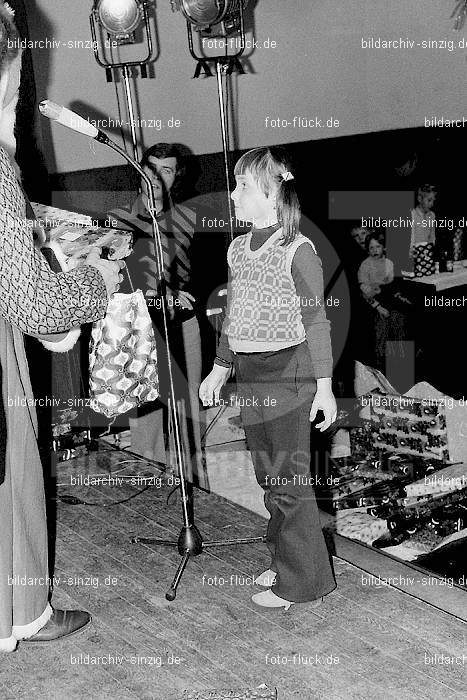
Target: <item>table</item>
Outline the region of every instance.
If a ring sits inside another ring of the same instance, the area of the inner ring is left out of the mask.
[[[427,380],[443,392],[452,396],[467,396],[467,379],[464,331],[467,319],[467,272],[466,261],[455,262],[453,272],[447,272],[416,278],[402,278],[401,291],[412,303],[412,338],[415,344],[415,354],[417,358],[415,372],[418,380]]]
[[[419,285],[431,287],[437,292],[467,285],[467,260],[455,262],[453,272],[446,272],[420,277],[404,277],[404,282],[406,282],[410,285]]]

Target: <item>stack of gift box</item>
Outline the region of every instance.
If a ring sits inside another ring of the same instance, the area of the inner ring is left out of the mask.
[[[457,461],[451,457],[448,425],[452,417],[446,413],[450,404],[445,400],[388,394],[377,389],[359,397],[357,409],[358,420],[349,420],[351,457],[332,460],[333,481],[321,495],[320,504],[335,513],[335,529],[340,534],[375,546],[388,547],[410,539],[421,543],[420,552],[439,545],[443,538],[462,531],[467,525],[467,460]],[[454,458],[459,457],[459,444],[452,450]]]

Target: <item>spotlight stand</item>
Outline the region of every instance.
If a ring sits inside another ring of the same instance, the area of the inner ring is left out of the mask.
[[[234,237],[233,228],[233,214],[231,194],[229,168],[228,151],[229,153],[227,118],[225,109],[224,98],[222,87],[222,72],[225,72],[228,66],[220,61],[216,59],[216,70],[219,104],[221,128],[224,162],[225,177],[229,219],[229,228],[230,242],[232,242]]]
[[[263,536],[257,537],[204,542],[201,534],[194,521],[193,484],[187,481],[176,401],[169,341],[169,335],[167,319],[166,282],[163,266],[163,256],[161,236],[155,215],[155,200],[152,182],[139,164],[134,160],[119,146],[101,132],[97,139],[110,147],[122,156],[138,173],[144,181],[147,187],[150,213],[152,221],[152,233],[154,241],[158,280],[161,293],[161,302],[164,336],[167,354],[167,364],[169,383],[169,395],[168,399],[169,411],[172,421],[176,454],[176,460],[179,474],[182,499],[182,506],[183,524],[177,541],[156,538],[136,537],[131,538],[131,543],[153,544],[163,546],[176,547],[182,558],[177,569],[172,583],[165,596],[169,602],[175,599],[179,583],[190,558],[199,555],[208,547],[239,545],[265,541]]]
[[[100,24],[99,15],[95,6],[89,15],[93,46],[93,50],[95,59],[98,64],[106,70],[106,74],[107,82],[112,82],[113,78],[112,71],[122,70],[123,80],[127,105],[133,153],[133,157],[135,161],[139,161],[138,145],[136,133],[133,99],[130,83],[130,67],[136,67],[141,69],[141,78],[147,78],[147,64],[154,60],[153,45],[146,0],[141,3],[142,11],[142,18],[144,22],[147,51],[146,55],[142,60],[116,62],[107,60],[105,52],[99,53],[99,43],[102,49],[102,42],[99,42],[97,38],[96,26]],[[132,43],[132,40],[125,42],[114,38],[115,44],[124,43]],[[110,38],[111,34],[107,33]]]
[[[215,62],[219,103],[221,129],[224,163],[225,176],[229,218],[229,229],[230,241],[232,242],[234,237],[233,216],[229,170],[229,151],[227,118],[225,106],[224,94],[222,87],[222,75],[227,75],[231,73],[234,66],[236,65],[241,67],[238,60],[245,50],[245,40],[244,17],[243,3],[239,3],[239,34],[240,38],[239,47],[236,53],[212,56],[208,56],[197,54],[194,48],[192,24],[187,20],[188,45],[190,53],[194,59],[199,64],[206,64],[210,62]],[[225,32],[226,50],[227,53],[227,32]]]
[[[134,112],[133,101],[129,79],[129,69],[128,65],[124,65],[122,69],[123,78],[126,97],[127,102],[128,112],[130,123],[130,128],[133,151],[133,156],[135,160],[139,160],[139,156],[137,142],[135,122],[134,116]]]

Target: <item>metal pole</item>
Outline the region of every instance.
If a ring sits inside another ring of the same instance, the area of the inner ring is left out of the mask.
[[[222,69],[227,70],[228,64],[224,63],[220,60],[216,60],[216,68],[217,80],[219,103],[221,127],[225,173],[227,197],[228,201],[229,225],[230,242],[234,240],[233,214],[229,174],[228,147],[228,141],[227,122],[222,85]]]
[[[137,142],[134,113],[133,100],[129,78],[130,74],[129,67],[125,64],[122,69],[123,75],[126,98],[127,102],[131,136],[133,149],[133,157],[135,161],[139,162],[139,156]]]

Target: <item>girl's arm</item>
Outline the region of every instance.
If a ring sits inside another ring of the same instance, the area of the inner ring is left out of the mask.
[[[216,404],[219,402],[220,391],[227,381],[231,373],[233,361],[233,354],[229,347],[227,335],[224,331],[225,324],[227,319],[227,313],[224,321],[213,367],[211,371],[201,384],[199,390],[199,397],[204,406]],[[227,301],[229,301],[229,293],[231,281],[230,269],[229,268],[228,291]]]
[[[307,336],[307,341],[312,361],[315,378],[331,377],[333,364],[330,334],[330,323],[326,317],[323,294],[324,294],[322,266],[320,258],[316,255],[309,244],[304,243],[296,250],[292,263],[292,276],[295,284],[296,292],[301,301],[300,305],[302,320]]]
[[[230,368],[233,362],[233,354],[229,347],[227,335],[224,330],[227,320],[228,313],[226,313],[219,341],[216,352],[216,357],[214,363],[215,364],[225,368]],[[227,311],[229,307],[229,301],[231,282],[231,274],[229,268],[227,290]]]
[[[394,266],[392,261],[386,258],[386,276],[385,274],[384,284],[391,284],[394,280]]]
[[[379,286],[373,284],[371,279],[369,267],[365,259],[361,264],[358,271],[358,279],[364,300],[374,309],[378,311],[383,308],[375,297],[381,291]]]
[[[307,342],[312,362],[314,376],[317,383],[317,388],[310,413],[310,421],[314,420],[319,409],[324,412],[324,420],[315,426],[321,431],[326,430],[337,417],[337,406],[332,390],[332,375],[333,363],[330,332],[330,324],[326,317],[325,308],[323,277],[321,260],[314,252],[309,244],[303,244],[297,249],[292,262],[292,274],[297,294],[301,300],[302,321],[306,332]]]
[[[427,242],[436,245],[436,228],[433,224],[436,218],[434,212],[431,212],[431,216],[429,217],[429,221],[431,225],[428,228],[427,238]]]
[[[366,259],[361,264],[358,273],[358,279],[360,286],[361,291],[366,299],[370,299],[377,295],[380,290],[378,285],[375,285],[371,279],[370,270]]]

